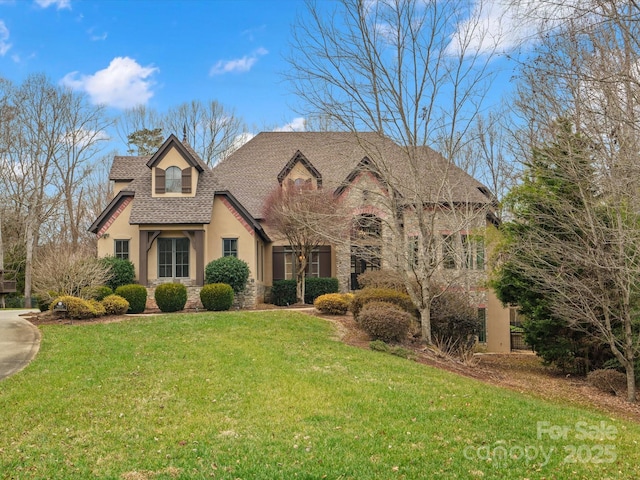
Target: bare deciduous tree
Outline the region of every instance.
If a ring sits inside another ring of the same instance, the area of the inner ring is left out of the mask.
[[[532,229],[508,261],[518,261],[518,267],[524,276],[531,279],[531,288],[543,293],[553,315],[565,319],[574,329],[582,329],[610,346],[612,352],[627,372],[628,400],[635,401],[636,393],[634,363],[640,351],[635,319],[638,307],[638,279],[640,275],[640,223],[637,216],[640,211],[640,168],[637,161],[640,144],[640,43],[639,5],[635,2],[599,0],[576,2],[540,2],[543,6],[562,7],[563,19],[543,18],[547,25],[553,24],[540,38],[532,61],[527,62],[521,74],[519,112],[525,123],[521,154],[525,162],[532,166],[541,146],[555,144],[557,153],[549,156],[549,168],[578,190],[571,201],[560,201],[550,194],[546,210],[533,210],[539,216],[526,222],[551,225],[550,231]],[[573,135],[558,136],[557,122],[559,118],[567,119]],[[586,147],[586,154],[566,139],[579,138]],[[538,15],[552,10],[540,8]]]
[[[295,91],[305,102],[309,112],[344,130],[353,132],[372,131],[390,138],[402,147],[401,158],[362,140],[361,145],[366,152],[373,172],[379,176],[388,194],[380,195],[379,202],[386,206],[385,230],[388,262],[402,273],[410,296],[420,312],[424,341],[431,343],[430,311],[432,302],[439,293],[433,285],[473,284],[462,265],[464,258],[454,259],[456,268],[449,268],[451,256],[442,252],[464,252],[459,231],[481,231],[491,202],[457,172],[452,160],[458,156],[492,79],[489,65],[498,43],[482,30],[481,9],[460,9],[457,1],[424,2],[413,0],[342,0],[331,4],[308,2],[309,15],[297,23],[293,38],[290,80]],[[425,147],[432,147],[441,152],[442,157]]]
[[[304,303],[305,291],[305,272],[313,251],[319,246],[332,242],[336,238],[343,238],[347,227],[346,222],[347,217],[344,213],[341,205],[330,190],[308,186],[297,187],[292,182],[281,187],[277,187],[266,200],[264,210],[264,216],[266,224],[277,235],[287,240],[293,252],[295,268],[297,302]]]
[[[209,166],[213,166],[219,161],[223,160],[232,153],[237,139],[245,130],[243,122],[231,111],[223,107],[219,102],[212,100],[205,103],[195,99],[189,103],[184,103],[168,111],[163,120],[164,130],[172,133],[184,132],[189,143]]]
[[[60,87],[52,85],[44,75],[31,75],[21,85],[3,84],[6,95],[0,144],[1,156],[0,180],[7,198],[24,222],[25,266],[25,306],[30,307],[34,261],[42,233],[48,231],[57,234],[68,235],[77,242],[81,230],[83,202],[78,196],[90,167],[90,161],[94,154],[96,142],[103,137],[101,129],[105,124],[101,107],[90,107],[85,99]]]

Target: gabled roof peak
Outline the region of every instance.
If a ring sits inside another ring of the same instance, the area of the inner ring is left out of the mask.
[[[317,181],[318,186],[322,186],[322,176],[320,173],[312,164],[300,150],[297,150],[293,157],[289,160],[285,166],[280,172],[277,177],[278,181],[281,186],[283,181],[297,163],[301,163],[312,175]]]
[[[146,165],[150,168],[156,166],[169,151],[172,147],[177,149],[184,159],[192,166],[196,168],[199,172],[203,172],[205,168],[202,161],[198,158],[196,153],[190,148],[182,142],[173,134],[171,134],[156,152],[148,161]]]

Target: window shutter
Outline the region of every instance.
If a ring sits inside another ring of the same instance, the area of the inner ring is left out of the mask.
[[[165,192],[165,172],[162,168],[155,167],[155,182],[156,180],[155,189],[155,193],[158,194],[164,194]]]
[[[318,248],[319,260],[319,276],[325,278],[331,277],[331,246],[321,246]]]
[[[185,194],[190,194],[192,190],[191,188],[192,168],[188,167],[183,170],[182,171],[182,193]]]
[[[285,259],[284,252],[285,248],[281,246],[277,247],[274,246],[272,250],[272,263],[273,277],[273,281],[281,280],[285,280]]]

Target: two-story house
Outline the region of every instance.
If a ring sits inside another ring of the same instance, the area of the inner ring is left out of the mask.
[[[316,188],[329,188],[347,207],[357,226],[351,234],[366,233],[360,238],[382,238],[381,242],[367,249],[356,237],[339,245],[328,244],[318,248],[308,260],[308,276],[337,277],[343,292],[357,287],[357,275],[365,271],[390,266],[385,251],[385,203],[378,200],[387,194],[384,183],[368,163],[372,145],[393,166],[394,156],[400,155],[400,147],[389,139],[372,133],[359,134],[331,132],[268,132],[259,134],[213,168],[209,168],[186,142],[171,135],[153,156],[118,156],[114,158],[109,180],[113,181],[114,198],[89,229],[98,236],[98,254],[128,258],[135,265],[137,282],[150,287],[165,282],[180,282],[195,288],[204,284],[204,267],[211,261],[222,256],[233,255],[247,262],[251,275],[245,303],[261,303],[274,281],[293,277],[295,259],[291,248],[265,225],[263,214],[265,200],[274,189],[290,184],[310,183]],[[509,314],[485,287],[484,246],[476,246],[473,254],[452,255],[456,248],[463,250],[472,230],[455,232],[457,241],[451,247],[451,251],[441,250],[443,268],[452,270],[473,269],[473,287],[479,310],[486,318],[486,339],[490,351],[509,351]],[[447,165],[447,183],[456,187],[449,192],[458,198],[457,203],[484,205],[492,202],[485,187],[461,170]],[[420,172],[420,184],[435,183],[436,170]],[[474,229],[483,228],[491,220],[484,217],[474,220]],[[443,158],[429,149],[430,163],[443,162]],[[445,220],[439,228],[453,238]],[[412,174],[398,169],[399,176]]]

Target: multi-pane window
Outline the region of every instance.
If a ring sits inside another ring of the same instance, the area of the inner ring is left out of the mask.
[[[484,269],[484,240],[481,236],[461,235],[463,254],[462,256],[463,260],[463,268],[470,269],[476,269],[480,270]]]
[[[129,240],[114,240],[114,257],[124,259],[129,259]]]
[[[456,269],[456,259],[455,236],[453,235],[442,235],[442,250],[443,260],[442,264],[445,269]]]
[[[478,342],[482,343],[486,343],[486,308],[478,308],[478,319],[480,323],[478,333]]]
[[[189,277],[189,251],[190,243],[188,238],[158,238],[158,276],[162,278],[182,278]]]
[[[165,191],[172,193],[182,193],[182,172],[180,168],[173,166],[166,169],[165,175]]]
[[[284,258],[285,266],[284,271],[285,279],[289,280],[295,278],[298,262],[299,261],[292,248],[285,248],[284,253]],[[305,271],[305,277],[320,277],[320,255],[318,250],[313,250],[307,260],[307,265]]]
[[[476,248],[476,269],[485,269],[485,253],[484,238],[480,237],[475,238]]]
[[[223,256],[229,256],[238,257],[238,238],[224,238],[223,241]]]

